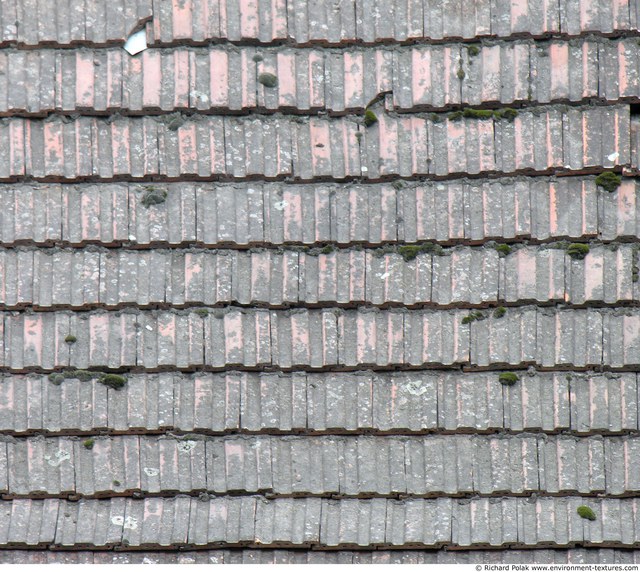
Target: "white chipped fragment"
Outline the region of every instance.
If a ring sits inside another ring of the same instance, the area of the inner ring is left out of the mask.
[[[389,277],[390,276],[390,272],[385,272],[384,274],[380,275],[380,279],[385,279]]]
[[[368,172],[368,168],[365,166],[361,166],[361,172]]]
[[[281,201],[276,203],[275,202],[274,207],[275,209],[281,211],[285,209],[288,204],[288,202],[286,201]]]
[[[196,441],[186,440],[187,441],[182,441],[178,442],[177,447],[180,452],[185,452],[185,453],[189,452],[194,449],[197,443]]]
[[[157,564],[157,561],[152,559],[148,557],[144,557],[142,561],[142,564]]]
[[[120,516],[115,516],[111,518],[112,525],[113,524],[117,526],[122,526],[124,522],[124,517]]]
[[[147,49],[146,31],[143,27],[143,29],[131,35],[127,40],[124,46],[125,51],[126,51],[131,55],[135,55]]]
[[[419,396],[423,394],[427,391],[427,387],[422,385],[421,381],[411,381],[406,386],[407,392],[412,395]]]
[[[615,152],[609,155],[608,155],[607,159],[612,162],[617,160],[619,156],[619,152]]]
[[[154,477],[158,475],[159,473],[159,469],[155,468],[148,467],[144,467],[143,470],[146,475],[150,477]]]
[[[129,235],[128,238],[130,241],[134,241],[136,240],[136,236],[134,235]]]
[[[153,330],[152,326],[148,325],[145,326],[145,327],[148,331],[152,331]]]
[[[53,456],[49,455],[45,455],[45,459],[50,466],[55,467],[59,466],[63,462],[71,458],[71,454],[67,451],[59,450]]]

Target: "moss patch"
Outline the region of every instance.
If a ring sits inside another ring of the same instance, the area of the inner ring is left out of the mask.
[[[364,123],[365,127],[369,127],[373,125],[378,122],[378,119],[376,115],[371,109],[367,109],[365,112],[364,117]]]
[[[506,308],[501,306],[494,310],[493,315],[494,318],[499,319],[504,317],[506,313]]]
[[[622,180],[620,176],[615,173],[608,171],[609,172],[604,172],[597,176],[595,180],[596,185],[602,188],[608,192],[614,192],[620,185]]]
[[[420,254],[425,253],[440,254],[443,248],[438,245],[428,242],[416,245],[405,245],[398,247],[398,253],[408,262],[416,258]]]
[[[93,449],[95,442],[96,441],[92,438],[87,438],[83,443],[84,448],[88,449],[89,450]]]
[[[102,384],[113,389],[118,390],[125,386],[127,381],[125,377],[115,374],[104,374],[97,380]]]
[[[327,244],[320,250],[321,254],[328,255],[332,253],[336,250],[335,246],[331,244]]]
[[[447,115],[448,119],[452,121],[458,120],[462,118],[483,119],[505,119],[511,122],[518,115],[518,111],[512,108],[505,108],[496,110],[465,108],[465,109],[452,112]]]
[[[589,252],[590,249],[588,244],[580,243],[571,243],[567,248],[566,252],[571,258],[580,260],[584,259]]]
[[[496,244],[494,247],[495,249],[501,257],[504,257],[510,254],[512,250],[510,246],[506,244]]]
[[[65,379],[65,375],[60,373],[53,373],[49,374],[48,378],[51,383],[55,385],[61,385],[62,383]]]
[[[474,57],[479,55],[480,51],[480,50],[479,46],[475,44],[472,44],[467,47],[467,52],[470,57]]]
[[[141,200],[141,203],[147,208],[153,205],[164,203],[167,197],[167,191],[164,189],[160,189],[152,187],[147,190],[147,191]]]
[[[482,312],[478,311],[473,311],[475,312],[471,312],[466,316],[462,319],[461,323],[464,324],[469,324],[475,321],[481,321],[485,319],[486,317]]]
[[[589,520],[596,520],[596,515],[594,511],[589,507],[585,505],[582,505],[577,508],[577,513],[581,518]]]
[[[258,82],[264,86],[268,88],[273,88],[277,86],[278,82],[277,77],[273,74],[268,72],[264,72],[259,74],[258,78]]]
[[[457,75],[458,79],[462,80],[464,79],[466,75],[464,70],[461,66],[457,71]]]
[[[199,308],[194,310],[194,313],[203,318],[207,317],[209,313],[209,310],[206,308]]]
[[[86,370],[69,370],[64,373],[65,379],[77,379],[83,382],[89,381],[100,376],[101,374],[97,372],[93,372]]]
[[[64,341],[68,344],[72,344],[76,342],[77,340],[76,336],[70,334],[66,336]]]
[[[512,372],[505,372],[500,374],[498,379],[501,384],[508,386],[512,386],[519,381],[519,376]]]

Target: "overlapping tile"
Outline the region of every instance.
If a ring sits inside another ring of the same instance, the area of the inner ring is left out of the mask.
[[[335,500],[311,498],[263,500],[258,497],[222,497],[206,500],[178,496],[170,499],[150,498],[142,500],[125,499],[65,501],[61,500],[24,500],[2,501],[5,510],[12,514],[11,522],[0,528],[0,545],[15,548],[55,547],[60,548],[85,547],[106,548],[124,545],[130,548],[189,546],[206,548],[222,543],[233,546],[350,547],[400,546],[407,545],[435,548],[446,546],[458,547],[545,546],[569,547],[579,542],[591,546],[636,547],[640,542],[634,515],[638,511],[637,499],[595,499],[540,497],[533,502],[529,499],[504,498],[491,502],[487,499],[410,499],[402,501],[379,499],[361,500],[357,499]],[[601,515],[598,520],[587,523],[576,514],[576,508],[587,501]],[[358,533],[360,526],[339,526],[349,520],[353,524],[376,523],[375,527],[362,527],[363,533]],[[295,527],[294,522],[304,522],[304,528]]]
[[[193,432],[220,435],[226,432],[262,433],[429,433],[521,431],[556,433],[562,431],[579,435],[638,433],[638,381],[635,373],[614,374],[562,373],[519,373],[520,381],[509,388],[500,384],[498,371],[465,373],[428,371],[399,373],[362,371],[335,373],[290,373],[243,372],[184,374],[126,374],[126,386],[118,392],[95,381],[79,381],[71,371],[63,382],[55,385],[44,375],[3,375],[1,384],[0,431],[17,435],[40,433],[90,436],[96,432],[135,433]]]
[[[328,242],[346,246],[355,244],[374,245],[397,242],[479,243],[490,240],[511,242],[529,239],[540,241],[601,238],[606,241],[640,237],[640,203],[634,178],[625,178],[616,192],[608,193],[597,187],[592,177],[521,177],[516,179],[418,182],[340,186],[335,184],[302,185],[252,182],[235,185],[203,183],[62,185],[54,184],[6,185],[0,195],[0,234],[3,246],[67,244],[77,246],[89,244],[122,245],[145,247],[158,245],[224,247],[300,245],[324,245]],[[146,206],[141,202],[152,191],[167,191],[165,203]]]
[[[493,117],[486,119],[398,117],[380,114],[378,123],[367,128],[354,118],[313,118],[297,121],[289,117],[264,117],[239,118],[215,116],[194,116],[187,118],[152,117],[103,119],[83,116],[68,121],[57,118],[45,121],[12,117],[0,126],[0,146],[6,150],[0,157],[0,180],[10,180],[25,177],[73,181],[79,179],[137,179],[153,176],[175,179],[179,177],[236,179],[292,177],[297,180],[362,178],[372,180],[393,176],[410,177],[425,175],[440,176],[488,173],[549,172],[554,169],[578,172],[624,165],[631,163],[629,144],[629,106],[613,106],[606,108],[543,108],[539,112],[523,111],[511,120]],[[406,145],[413,150],[410,155],[401,151]],[[534,144],[533,133],[540,134]]]
[[[637,468],[640,464],[640,442],[639,438],[546,436],[524,434],[505,436],[436,435],[423,437],[367,436],[292,437],[272,436],[244,437],[175,437],[127,436],[80,438],[35,438],[12,440],[0,446],[0,491],[7,499],[34,496],[63,497],[71,496],[96,497],[141,494],[167,497],[179,493],[195,495],[205,492],[212,495],[266,493],[280,497],[299,496],[348,497],[393,496],[427,497],[476,494],[493,496],[542,494],[635,496],[640,490]]]
[[[454,106],[507,105],[558,102],[580,102],[593,99],[615,102],[621,99],[637,101],[640,96],[639,70],[635,55],[636,38],[616,40],[586,39],[579,42],[557,41],[543,43],[523,40],[492,45],[454,44],[344,50],[242,47],[180,48],[174,50],[150,49],[132,59],[119,48],[81,51],[41,49],[0,52],[0,61],[9,72],[1,78],[0,115],[23,115],[82,112],[87,115],[113,113],[152,114],[191,110],[209,113],[261,111],[303,114],[321,110],[337,114],[360,113],[381,95],[389,112],[439,111]],[[274,73],[276,85],[268,88],[257,81],[262,73]],[[442,83],[433,79],[446,78]]]

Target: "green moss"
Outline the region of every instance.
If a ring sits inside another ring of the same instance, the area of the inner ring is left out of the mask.
[[[185,122],[185,120],[179,114],[171,118],[167,124],[167,128],[172,131],[177,131]]]
[[[505,372],[500,374],[498,379],[501,384],[508,386],[512,386],[519,381],[519,376],[512,372]]]
[[[497,319],[499,319],[505,316],[506,312],[506,308],[501,306],[495,309],[493,313],[493,317]]]
[[[480,51],[480,47],[476,44],[472,44],[467,47],[467,52],[470,57],[474,57],[479,55]]]
[[[464,70],[461,66],[457,71],[457,75],[458,79],[462,80],[464,79],[466,75]]]
[[[369,127],[373,125],[378,122],[378,119],[376,115],[371,109],[367,109],[365,112],[364,117],[364,123],[365,127]]]
[[[277,77],[273,74],[268,72],[264,72],[258,75],[258,82],[264,86],[268,88],[273,88],[277,86],[278,82]]]
[[[450,121],[455,121],[459,120],[464,116],[464,112],[461,110],[450,112],[447,117]]]
[[[573,243],[568,246],[566,251],[568,255],[572,258],[581,260],[584,259],[589,252],[589,245],[582,243]]]
[[[77,340],[76,336],[70,334],[66,336],[64,341],[68,344],[72,344],[76,342]]]
[[[85,382],[100,376],[99,372],[93,372],[86,370],[69,370],[63,373],[66,379],[77,379],[80,381]]]
[[[496,113],[494,110],[480,109],[465,108],[463,111],[463,116],[467,118],[471,118],[482,119],[492,118]]]
[[[112,484],[115,487],[119,487],[121,486],[121,482],[118,480],[114,480],[113,479]]]
[[[328,255],[335,251],[335,246],[331,244],[326,244],[321,250],[321,254]]]
[[[149,206],[160,204],[165,202],[167,195],[167,191],[164,189],[153,188],[153,187],[149,189],[141,200],[141,203],[147,208],[151,207]]]
[[[255,54],[252,59],[253,59],[254,62],[258,63],[264,60],[263,56],[259,54]]]
[[[209,313],[209,310],[206,308],[199,308],[194,310],[194,313],[203,318],[207,317]]]
[[[408,262],[416,258],[419,254],[426,253],[436,254],[439,255],[442,251],[442,247],[436,244],[428,242],[422,244],[412,245],[405,245],[398,247],[398,253]]]
[[[494,113],[494,117],[507,120],[507,121],[512,122],[518,115],[518,110],[511,108],[502,108],[504,109],[498,110]]]
[[[469,324],[475,321],[481,321],[485,319],[486,317],[482,312],[478,311],[473,311],[475,312],[471,312],[466,316],[462,319],[461,323],[464,324]]]
[[[113,389],[117,390],[121,389],[125,385],[127,381],[125,377],[115,374],[104,374],[97,380],[101,383]]]
[[[92,438],[88,438],[83,442],[83,446],[87,449],[89,450],[93,449],[95,442],[96,441]]]
[[[597,186],[598,186],[609,192],[613,192],[620,186],[621,182],[621,177],[615,173],[608,171],[602,173],[596,177],[595,181]]]
[[[363,136],[363,133],[359,131],[355,133],[355,136],[358,142],[359,144]]]
[[[504,257],[510,254],[512,250],[510,246],[507,244],[499,243],[501,244],[496,244],[494,247],[495,249],[501,257]]]
[[[55,385],[61,385],[61,384],[65,379],[65,375],[60,373],[53,373],[49,374],[48,378],[51,383]]]
[[[596,515],[594,511],[589,507],[585,505],[582,505],[577,508],[577,513],[581,518],[591,520],[596,520]]]

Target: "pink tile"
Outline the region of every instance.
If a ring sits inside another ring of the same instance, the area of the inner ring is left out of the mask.
[[[228,56],[226,51],[213,49],[210,53],[210,93],[209,95],[212,107],[229,107],[228,77]]]
[[[364,106],[363,97],[364,65],[364,58],[362,52],[344,52],[344,105],[346,109],[360,108]],[[369,81],[374,78],[368,78]]]
[[[278,83],[278,103],[280,107],[297,107],[297,97],[295,54],[279,52],[277,55]]]
[[[180,164],[180,175],[198,174],[198,151],[196,143],[196,123],[190,122],[178,128],[178,145]]]
[[[551,61],[551,99],[569,99],[569,44],[565,42],[559,43],[551,43],[549,51],[549,57]]]
[[[412,97],[413,105],[426,105],[430,104],[432,99],[431,94],[433,88],[431,74],[431,52],[430,48],[415,48],[412,52]]]
[[[160,108],[162,82],[163,82],[161,67],[161,55],[160,51],[152,50],[147,50],[142,53],[141,59],[142,63],[143,85],[142,104],[145,109],[149,109]]]
[[[379,127],[378,131],[379,141],[379,161],[380,175],[399,174],[398,155],[398,127],[397,120],[385,114],[380,114],[378,123]]]
[[[44,154],[45,174],[49,176],[64,176],[64,160],[63,143],[62,128],[63,124],[59,122],[49,122],[44,124]]]
[[[331,147],[329,122],[323,119],[311,118],[309,123],[311,147],[310,153],[312,158],[313,176],[331,176]]]
[[[259,21],[258,0],[239,0],[240,24],[241,35],[242,39],[257,39],[259,36]]]
[[[94,105],[94,83],[95,79],[94,58],[93,52],[76,51],[76,105],[80,108],[92,108]]]
[[[172,34],[174,39],[188,39],[192,37],[192,0],[172,0]]]
[[[189,52],[185,50],[180,50],[173,53],[174,61],[174,83],[175,87],[174,94],[174,108],[189,108],[190,91],[189,68]]]

